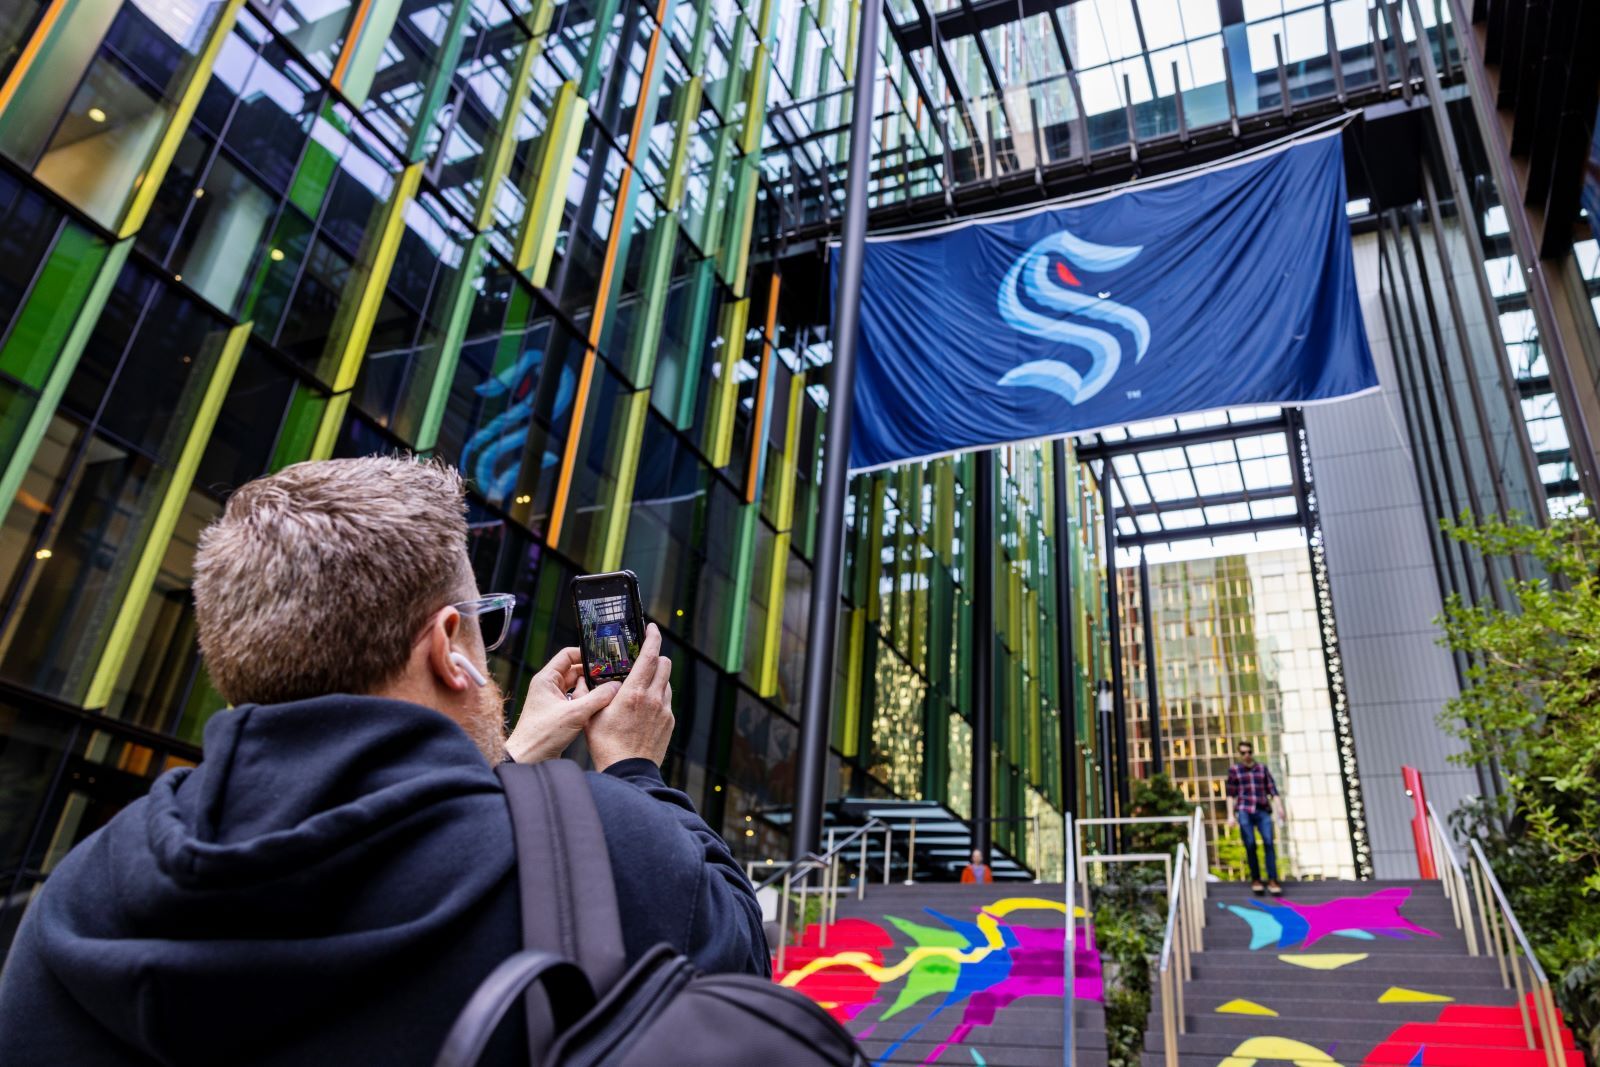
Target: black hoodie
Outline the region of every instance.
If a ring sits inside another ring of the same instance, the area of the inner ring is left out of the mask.
[[[431,1064],[448,1025],[482,977],[521,945],[511,827],[499,781],[460,727],[430,708],[371,697],[331,696],[292,704],[241,707],[215,715],[205,730],[205,759],[199,767],[174,770],[66,856],[29,907],[0,978],[0,1066],[146,1064]],[[588,776],[604,829],[630,959],[665,940],[710,971],[768,972],[766,948],[754,894],[725,845],[648,761],[637,758]],[[492,1063],[526,1060],[512,1026],[505,1026]]]

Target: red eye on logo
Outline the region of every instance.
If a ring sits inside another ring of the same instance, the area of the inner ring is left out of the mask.
[[[1080,287],[1082,282],[1071,272],[1064,262],[1057,260],[1054,265],[1058,278],[1065,284],[1076,287]]]

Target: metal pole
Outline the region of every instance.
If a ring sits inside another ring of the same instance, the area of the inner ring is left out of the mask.
[[[1058,651],[1057,660],[1060,701],[1060,762],[1062,810],[1073,818],[1079,814],[1077,769],[1078,765],[1077,717],[1078,677],[1074,653],[1074,618],[1072,592],[1073,557],[1070,515],[1067,498],[1067,452],[1064,439],[1053,443],[1054,525],[1057,541],[1055,554]]]
[[[916,838],[916,819],[912,818],[910,822],[908,832],[908,867],[907,876],[903,884],[910,885],[914,883]]]
[[[871,162],[872,85],[876,84],[880,4],[861,5],[844,220],[840,245],[826,437],[806,646],[808,651],[804,675],[791,855],[797,859],[815,848],[819,840],[825,794],[842,558],[853,389]]]
[[[1112,470],[1109,458],[1103,462],[1100,486],[1102,495],[1106,545],[1107,607],[1110,646],[1112,702],[1113,706],[1112,725],[1115,745],[1113,775],[1115,783],[1118,816],[1125,816],[1130,808],[1127,733],[1116,556],[1116,520],[1111,491]],[[1122,827],[1117,828],[1117,837],[1120,842],[1126,835]]]
[[[971,772],[973,835],[974,846],[988,863],[992,842],[992,825],[989,820],[992,813],[991,759],[993,714],[993,648],[994,644],[993,585],[995,531],[995,480],[996,452],[988,451],[974,454],[975,474],[973,488],[974,514],[972,575],[968,579],[973,608],[972,701],[973,722]]]
[[[1140,548],[1140,588],[1146,681],[1152,773],[1161,774],[1164,770],[1163,742],[1160,718],[1160,691],[1154,632],[1154,604],[1152,599],[1146,549]]]

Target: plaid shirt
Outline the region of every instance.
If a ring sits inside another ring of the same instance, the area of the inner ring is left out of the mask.
[[[1278,790],[1270,772],[1264,764],[1258,762],[1252,765],[1234,764],[1229,767],[1226,785],[1226,795],[1236,800],[1236,810],[1240,812],[1270,811],[1269,797],[1277,797]]]

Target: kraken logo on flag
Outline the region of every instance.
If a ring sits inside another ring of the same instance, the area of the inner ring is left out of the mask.
[[[1356,285],[1340,135],[1330,131],[1207,166],[1004,215],[953,221],[919,230],[868,235],[863,249],[849,465],[858,472],[1015,443],[1235,407],[1310,403],[1358,394],[1378,387]],[[838,254],[834,256],[831,285],[839,286]]]
[[[1143,313],[1110,299],[1110,292],[1085,293],[1075,270],[1105,274],[1128,265],[1142,250],[1142,246],[1122,247],[1093,244],[1064,231],[1039,240],[1010,266],[999,291],[998,308],[1001,318],[1016,330],[1085,350],[1091,361],[1086,374],[1061,359],[1034,360],[1011,369],[997,381],[1000,385],[1037,388],[1055,393],[1074,405],[1095,396],[1111,381],[1122,363],[1123,343],[1115,333],[1080,321],[1087,319],[1121,328],[1134,339],[1134,363],[1142,359],[1150,343],[1150,326]]]

